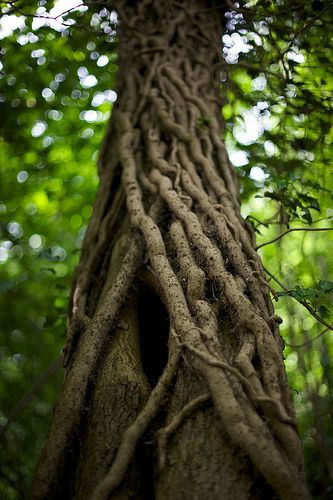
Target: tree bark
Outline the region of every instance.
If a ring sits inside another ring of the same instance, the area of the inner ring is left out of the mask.
[[[223,17],[222,4],[200,0],[171,1],[145,0],[138,2],[116,1],[120,21],[118,95],[99,161],[100,186],[75,278],[69,319],[69,338],[65,355],[66,374],[55,412],[53,425],[31,488],[30,499],[159,499],[163,500],[280,498],[290,500],[307,498],[302,455],[284,367],[278,327],[261,262],[254,249],[253,235],[240,216],[237,180],[228,160],[221,132],[221,40]]]

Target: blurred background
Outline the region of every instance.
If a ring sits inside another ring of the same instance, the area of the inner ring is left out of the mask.
[[[51,421],[56,395],[62,382],[61,351],[65,343],[67,306],[72,275],[79,258],[80,248],[92,210],[98,180],[96,166],[99,150],[116,95],[114,88],[117,69],[117,15],[110,2],[50,1],[14,1],[0,2],[0,118],[0,373],[0,497],[9,500],[23,500]],[[333,498],[333,344],[332,321],[333,299],[333,210],[332,123],[333,57],[331,36],[333,1],[280,1],[275,2],[253,1],[232,5],[225,14],[225,32],[223,36],[223,64],[221,68],[222,112],[225,123],[224,134],[231,161],[239,174],[243,215],[256,231],[258,245],[274,295],[277,314],[283,318],[281,333],[285,343],[285,361],[304,447],[308,480],[314,499]]]

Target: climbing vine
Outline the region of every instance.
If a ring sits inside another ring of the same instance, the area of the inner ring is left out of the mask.
[[[57,407],[49,441],[44,451],[31,493],[32,498],[45,498],[54,488],[66,464],[69,445],[83,420],[84,409],[92,397],[97,409],[99,399],[90,395],[98,385],[98,367],[116,329],[123,335],[133,327],[136,313],[132,306],[139,283],[151,288],[164,305],[169,320],[168,359],[155,386],[146,388],[137,414],[120,434],[119,443],[107,468],[93,490],[91,499],[98,500],[107,499],[122,482],[133,459],[136,446],[163,406],[166,396],[170,397],[181,365],[192,371],[200,381],[202,392],[169,415],[158,430],[155,451],[162,469],[168,461],[169,438],[197,408],[211,403],[229,439],[252,463],[255,469],[278,497],[285,499],[307,498],[303,474],[303,460],[283,364],[282,347],[278,330],[280,318],[275,315],[270,296],[270,287],[256,250],[252,229],[240,216],[237,179],[230,165],[221,133],[220,94],[221,49],[219,40],[222,29],[222,16],[216,14],[214,3],[185,1],[158,2],[145,0],[136,5],[123,1],[116,2],[120,20],[118,98],[104,143],[99,165],[100,187],[74,282],[65,356],[66,374],[64,386]]]

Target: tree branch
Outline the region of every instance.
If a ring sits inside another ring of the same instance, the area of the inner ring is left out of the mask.
[[[280,234],[272,239],[257,246],[256,249],[257,250],[263,247],[264,246],[268,245],[277,241],[283,237],[287,234],[291,232],[298,231],[308,231],[312,232],[319,231],[328,231],[333,230],[333,228],[325,227],[321,228],[317,228],[307,227],[305,228],[290,228],[284,231]]]
[[[322,332],[313,338],[301,344],[292,344],[285,342],[285,345],[292,348],[301,348],[312,343],[313,342],[324,335],[328,330],[329,332],[329,328],[325,328]]]
[[[328,329],[333,331],[333,325],[332,325],[328,323],[318,315],[313,307],[304,300],[297,300],[297,302],[298,302],[306,308],[314,318],[328,328]],[[285,291],[287,292],[289,291],[287,287],[272,274],[268,269],[264,267],[265,272]]]

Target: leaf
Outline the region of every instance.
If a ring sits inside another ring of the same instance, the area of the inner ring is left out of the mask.
[[[320,280],[318,285],[318,289],[324,292],[328,292],[333,291],[333,283],[332,281],[324,280]]]
[[[331,313],[330,309],[327,307],[323,305],[321,305],[318,310],[318,311],[320,315],[320,316],[324,317],[328,317]]]
[[[50,272],[50,273],[55,275],[56,273],[55,269],[51,268],[50,268],[42,267],[44,268],[40,268],[40,271]]]

